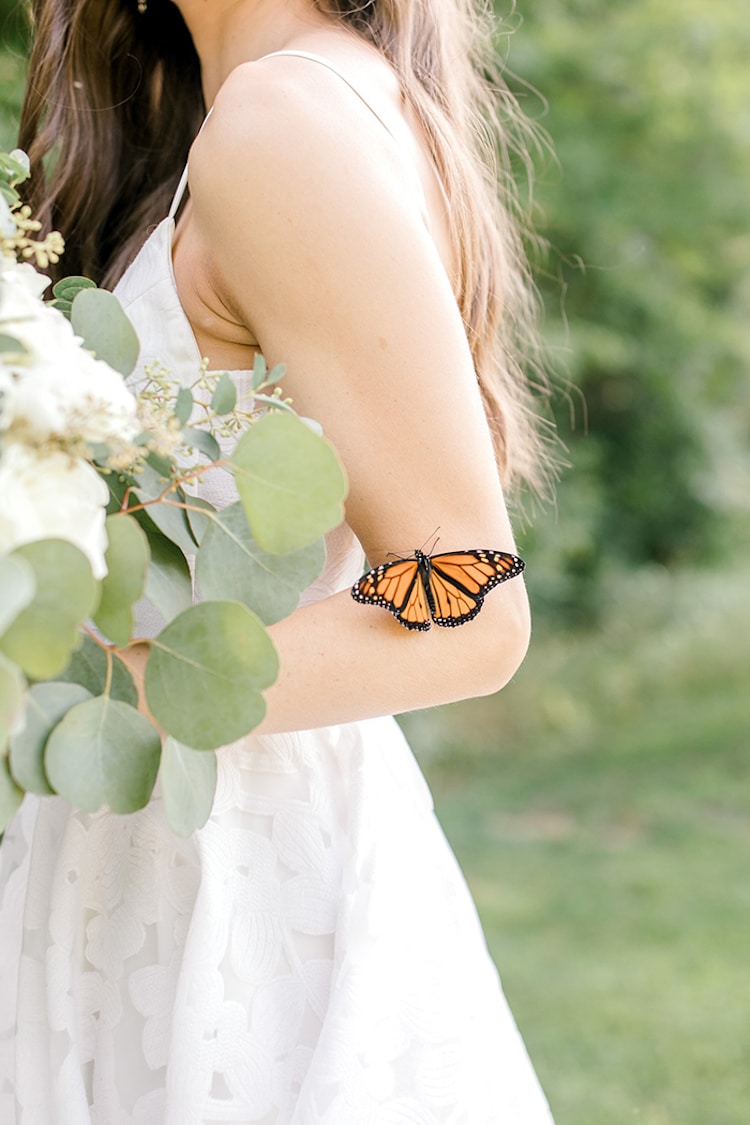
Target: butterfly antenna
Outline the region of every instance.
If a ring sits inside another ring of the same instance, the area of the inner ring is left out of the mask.
[[[433,554],[439,540],[438,533],[440,529],[439,525],[430,536],[425,541],[420,549],[423,552],[429,554]],[[431,542],[431,546],[430,550],[425,552],[425,546]]]

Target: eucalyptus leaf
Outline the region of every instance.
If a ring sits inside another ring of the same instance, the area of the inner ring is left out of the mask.
[[[186,837],[205,824],[210,814],[215,795],[217,778],[217,762],[216,753],[196,750],[186,747],[170,736],[166,739],[162,749],[160,772],[160,782],[166,819],[173,831],[179,836]]]
[[[212,504],[201,497],[188,494],[187,499],[188,507],[186,511],[188,522],[193,536],[198,546],[202,541],[203,537],[216,509]]]
[[[145,466],[143,473],[139,474],[137,486],[134,490],[134,495],[143,503],[149,505],[142,511],[149,521],[165,536],[173,542],[186,554],[195,554],[197,544],[192,535],[184,507],[181,506],[189,500],[183,490],[176,485],[157,503],[147,503],[160,497],[168,485],[150,466]]]
[[[46,682],[32,686],[25,699],[25,724],[22,730],[10,739],[10,770],[17,784],[24,790],[44,795],[53,793],[44,769],[44,750],[50,733],[67,712],[74,706],[91,698],[90,693],[78,684],[62,682]]]
[[[214,514],[209,524],[196,561],[196,577],[203,597],[210,599],[227,598],[242,602],[255,612],[266,625],[282,619],[296,608],[301,593],[321,572],[325,563],[325,547],[321,539],[298,551],[283,555],[272,555],[262,550],[252,536],[242,504],[238,502]]]
[[[46,745],[44,766],[50,783],[57,792],[85,811],[94,812],[105,804],[115,813],[130,813],[144,807],[150,798],[158,771],[161,746],[160,734],[149,721],[133,707],[104,695],[73,706],[50,734]]]
[[[75,332],[83,338],[85,347],[124,376],[129,376],[136,364],[140,348],[138,338],[117,297],[108,291],[95,288],[85,288],[78,293],[72,303],[71,322]]]
[[[149,465],[145,465],[131,481],[131,485],[138,488],[144,499],[155,499],[163,494],[171,482],[170,473],[163,474]]]
[[[217,440],[209,431],[190,427],[186,427],[183,431],[183,437],[193,449],[197,450],[205,455],[212,463],[221,460],[221,449]]]
[[[25,681],[19,667],[0,653],[0,758],[5,754],[11,734],[16,728],[23,713]]]
[[[267,367],[265,357],[261,353],[256,353],[253,364],[252,383],[252,389],[257,390],[265,382],[267,374]]]
[[[21,355],[27,354],[28,350],[25,345],[14,337],[4,333],[0,333],[0,353],[6,354]]]
[[[332,446],[291,414],[267,414],[253,424],[238,442],[231,459],[238,489],[253,534],[264,550],[275,554],[295,551],[310,544],[342,520],[346,483],[343,470]]]
[[[145,674],[145,690],[149,707],[157,722],[180,742],[200,750],[210,750],[234,741],[255,727],[263,717],[266,707],[260,691],[270,686],[278,673],[278,659],[272,643],[257,617],[241,603],[226,601],[200,603],[182,613],[153,640]]]
[[[0,637],[22,610],[32,602],[36,588],[36,582],[34,570],[26,560],[19,556],[11,555],[0,557]]]
[[[57,309],[70,320],[72,315],[72,304],[78,293],[85,289],[97,289],[96,284],[90,279],[80,276],[72,276],[62,279],[54,285],[52,291],[55,299],[48,302],[52,307]]]
[[[20,198],[17,192],[7,183],[0,178],[0,232],[6,237],[14,237],[15,229],[15,223],[11,215],[10,208],[18,205]]]
[[[20,198],[18,192],[0,177],[0,234],[5,237],[11,238],[15,236],[16,230],[16,225],[10,210],[17,207],[20,202]]]
[[[107,516],[105,527],[108,539],[108,546],[105,556],[108,572],[102,581],[100,603],[93,620],[101,631],[119,646],[126,647],[131,639],[134,623],[133,606],[143,593],[150,554],[146,535],[135,519],[124,513]]]
[[[56,309],[64,315],[69,320],[71,319],[72,301],[61,298],[56,298],[48,302],[50,307]]]
[[[214,390],[211,401],[211,408],[219,415],[225,415],[230,413],[235,408],[237,399],[237,391],[231,377],[228,372],[223,372],[220,377]]]
[[[176,488],[169,493],[168,497],[158,503],[149,505],[146,509],[147,515],[160,532],[178,546],[184,554],[191,555],[195,553],[197,545],[192,535],[184,505],[190,501],[182,489]],[[136,495],[141,496],[137,489]]]
[[[296,412],[291,405],[282,399],[274,395],[269,395],[256,392],[253,400],[256,405],[261,404],[277,411],[281,411],[297,417]],[[322,433],[322,426],[319,431]]]
[[[0,762],[0,834],[5,830],[23,801],[24,794],[11,776],[7,759],[3,758]]]
[[[94,462],[105,467],[110,453],[110,448],[107,442],[90,442],[88,447],[90,456]]]
[[[188,564],[184,554],[173,542],[156,531],[148,536],[151,556],[146,577],[145,596],[159,611],[167,622],[192,605],[192,581]]]
[[[72,275],[59,280],[53,287],[52,292],[55,297],[65,299],[72,301],[77,293],[85,289],[93,289],[97,288],[96,283],[87,277]]]
[[[51,679],[66,667],[72,652],[80,642],[79,626],[95,611],[100,589],[93,577],[88,559],[79,549],[67,541],[50,539],[30,543],[17,548],[12,557],[20,557],[31,566],[36,578],[36,589],[33,599],[19,614],[0,640],[0,649],[15,662],[33,679]]]
[[[107,507],[107,514],[115,514],[122,509],[123,502],[126,491],[130,488],[134,487],[137,482],[136,478],[128,474],[122,474],[114,472],[108,472],[103,478],[109,487],[110,497]]]
[[[8,153],[3,152],[0,156],[0,172],[14,185],[24,182],[30,175],[30,163],[28,155],[21,149],[17,148]]]
[[[74,653],[70,662],[63,672],[56,676],[57,681],[77,684],[83,687],[94,697],[104,694],[107,681],[107,652],[92,638],[84,634],[79,650]],[[109,690],[110,697],[137,707],[138,693],[131,674],[123,662],[115,654],[110,654],[112,661],[112,672]]]
[[[163,479],[169,480],[172,467],[172,463],[171,458],[151,450],[148,454],[146,459],[149,466]]]
[[[177,393],[174,411],[175,416],[182,427],[188,422],[193,409],[193,396],[191,390],[187,387],[180,387]]]

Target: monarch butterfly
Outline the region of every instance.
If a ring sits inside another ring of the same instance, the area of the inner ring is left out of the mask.
[[[429,629],[432,621],[441,627],[455,627],[469,621],[479,613],[485,595],[497,585],[520,574],[524,568],[524,561],[512,554],[486,549],[476,549],[429,555],[417,549],[413,557],[383,564],[371,570],[355,583],[351,591],[353,598],[361,603],[380,606],[386,609],[407,629],[425,631]]]

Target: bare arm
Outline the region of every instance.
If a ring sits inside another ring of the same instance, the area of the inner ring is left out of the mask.
[[[217,291],[253,333],[269,361],[287,363],[286,388],[298,410],[319,420],[341,456],[351,483],[346,515],[373,565],[384,560],[388,551],[411,552],[440,527],[441,551],[472,546],[515,550],[464,330],[444,267],[392,154],[388,136],[347,97],[332,106],[330,88],[308,83],[291,69],[282,79],[255,64],[235,71],[222,90],[213,115],[192,156],[191,179],[195,231],[210,261]],[[291,730],[416,708],[498,690],[516,670],[528,643],[528,610],[521,579],[514,579],[490,595],[478,617],[459,629],[410,634],[383,611],[357,605],[346,591],[295,613],[269,630],[280,654],[281,676],[267,695],[268,713],[261,732]]]

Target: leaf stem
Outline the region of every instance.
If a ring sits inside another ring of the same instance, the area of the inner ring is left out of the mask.
[[[114,662],[112,649],[109,646],[105,651],[107,663],[106,675],[104,689],[103,693],[106,697],[110,696],[113,673]]]

